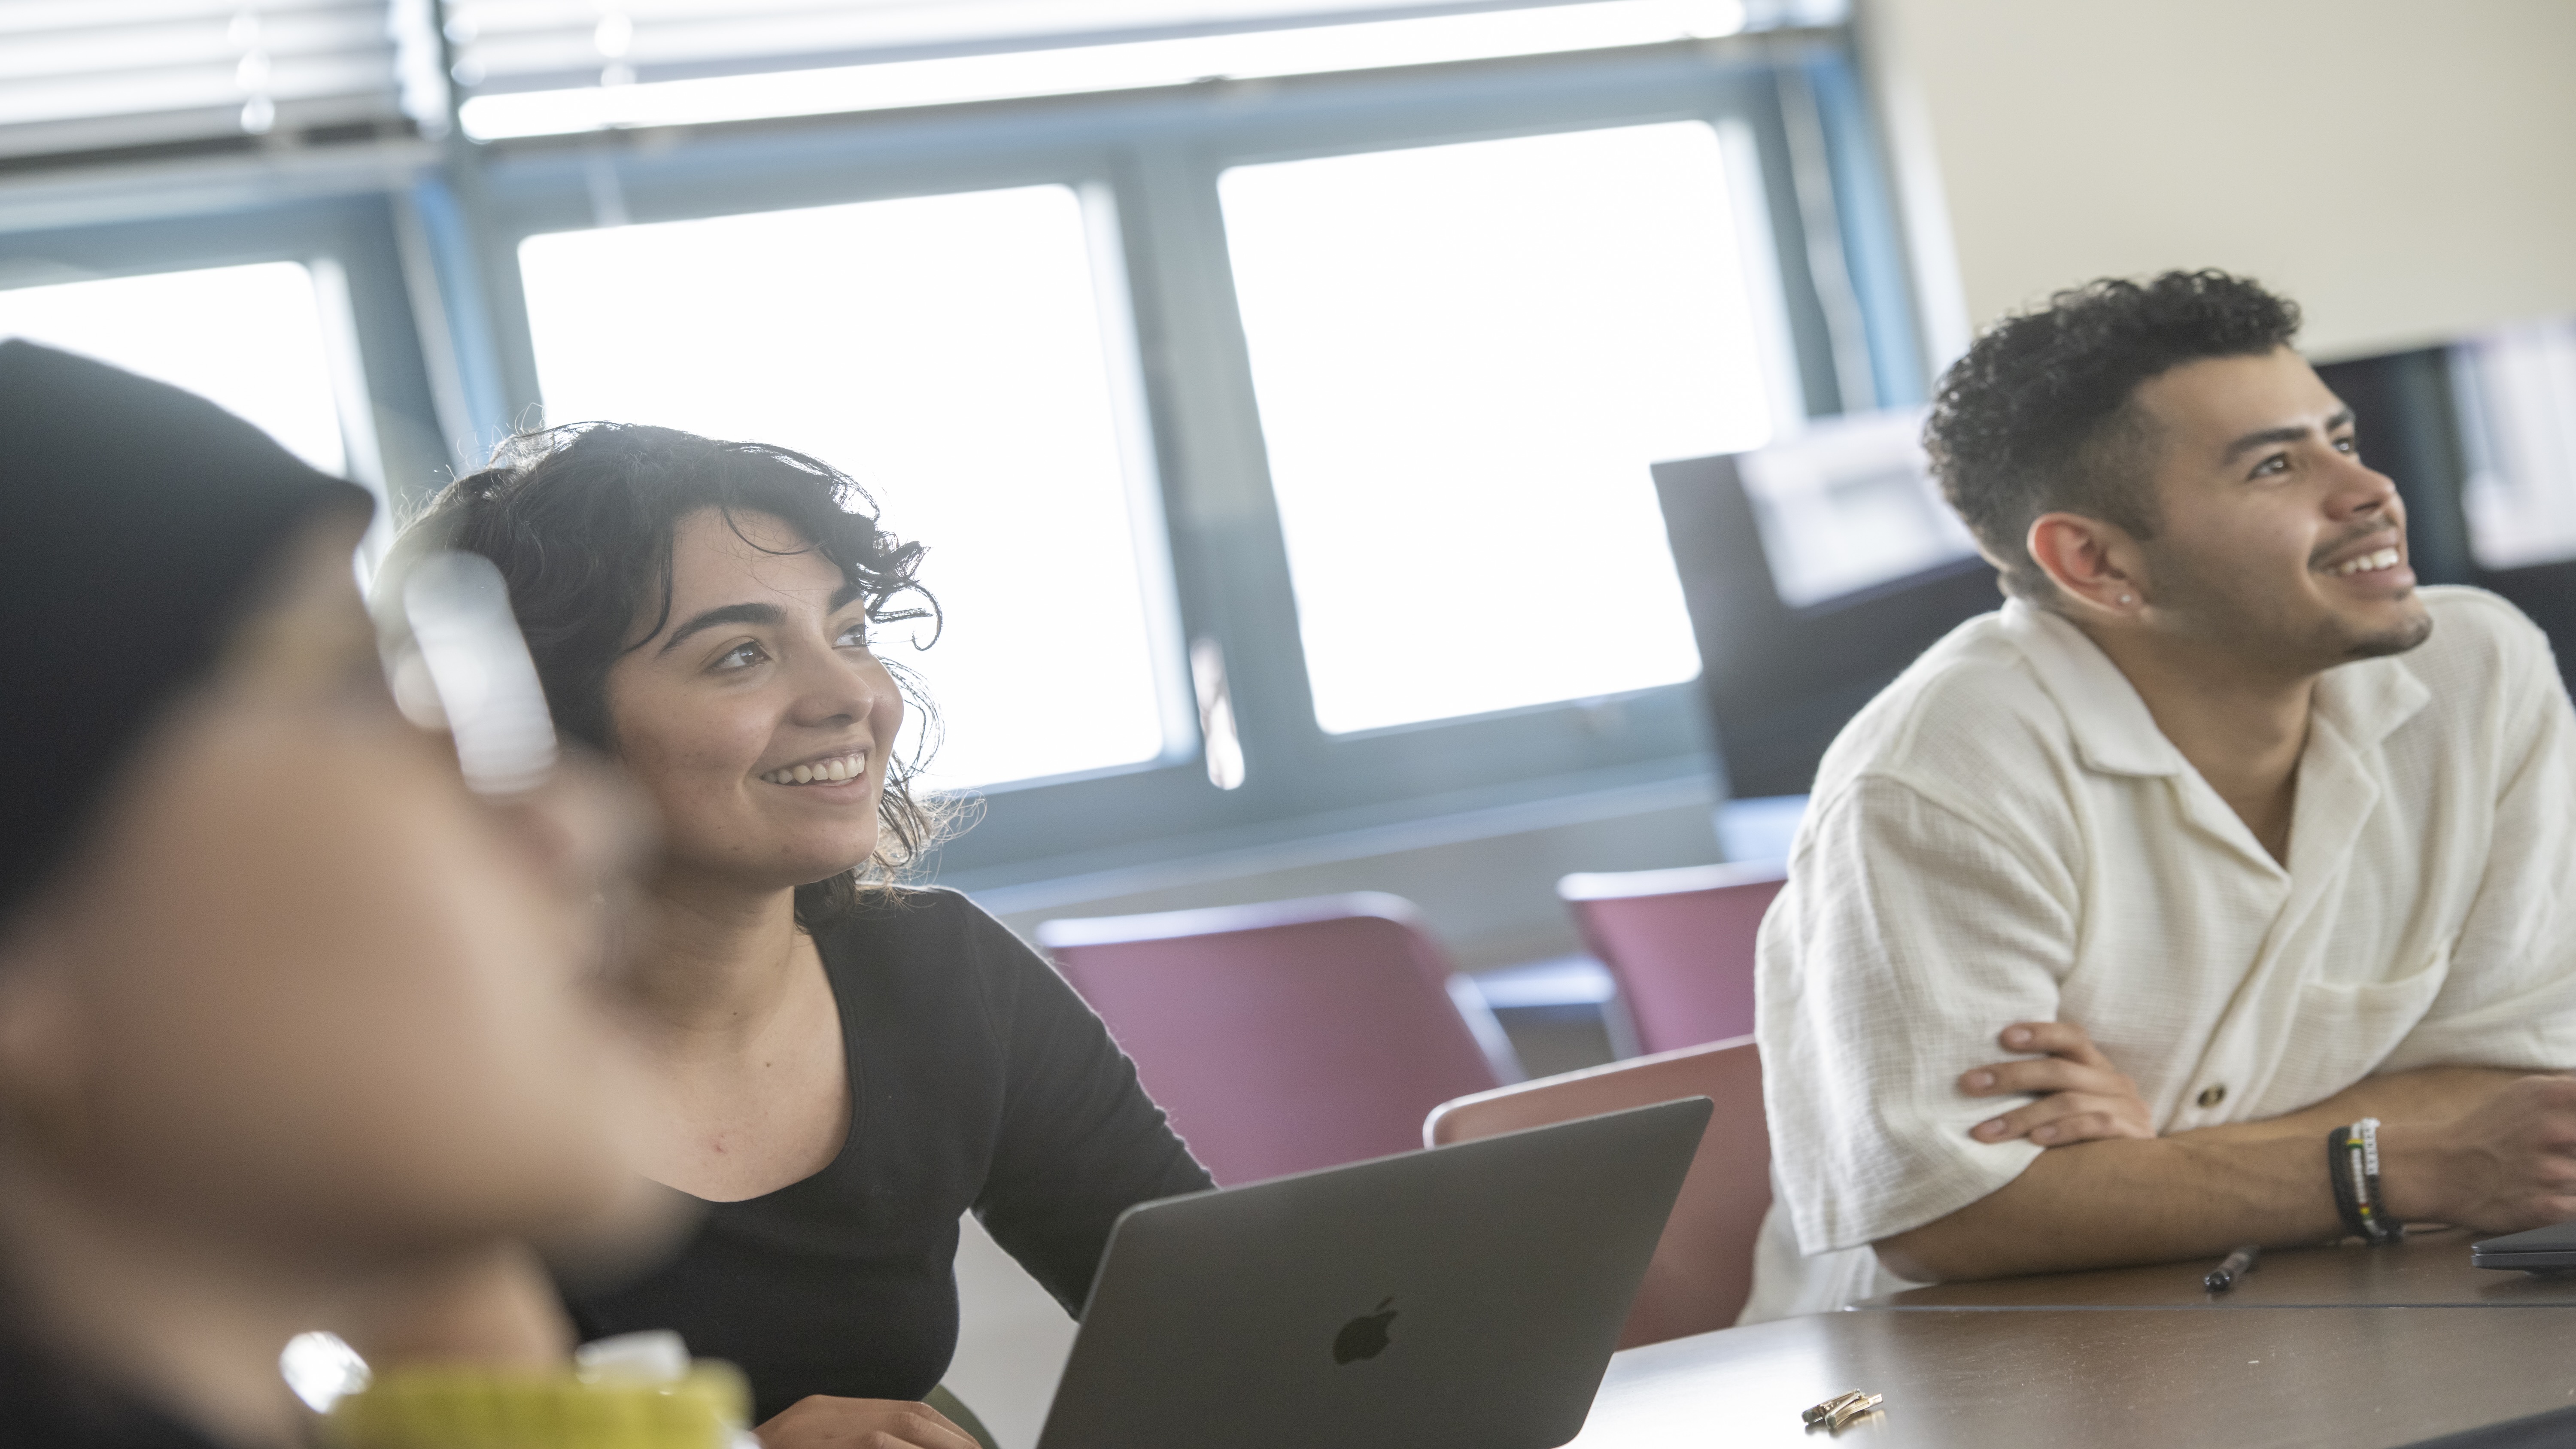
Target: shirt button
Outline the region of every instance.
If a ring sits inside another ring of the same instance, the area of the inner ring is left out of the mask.
[[[2224,1084],[2214,1084],[2203,1089],[2196,1098],[2197,1105],[2204,1109],[2215,1108],[2223,1102],[2228,1090]]]

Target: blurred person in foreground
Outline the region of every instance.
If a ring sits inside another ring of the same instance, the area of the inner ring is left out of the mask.
[[[2576,976],[2576,719],[2544,635],[2503,599],[2468,587],[2417,587],[2397,488],[2364,461],[2363,425],[2294,348],[2297,308],[2252,282],[2213,271],[2088,284],[1989,329],[1941,381],[1926,438],[1945,492],[2001,572],[2010,601],[1940,641],[1859,715],[1830,749],[1758,949],[1758,1020],[1779,1195],[1763,1234],[1746,1321],[1821,1310],[1915,1282],[2218,1257],[2238,1245],[2388,1239],[2409,1220],[2508,1232],[2576,1217],[2576,1076]]]
[[[569,1291],[574,1318],[589,1336],[666,1328],[747,1372],[771,1449],[850,1442],[972,1449],[955,1425],[924,1407],[956,1346],[959,1219],[970,1210],[1070,1313],[1080,1312],[1114,1220],[1134,1203],[1211,1187],[1098,1019],[1041,957],[959,894],[889,881],[936,833],[894,749],[908,709],[905,692],[876,653],[878,631],[931,615],[915,579],[922,548],[885,532],[856,482],[790,450],[641,426],[583,423],[523,437],[439,497],[394,550],[464,549],[496,562],[561,728],[618,760],[659,809],[662,849],[619,933],[630,1028],[645,1057],[646,1174],[711,1206],[669,1265],[615,1292]]]
[[[373,505],[365,492],[302,465],[249,425],[190,395],[69,355],[13,341],[0,349],[0,618],[7,622],[10,680],[0,704],[0,1298],[0,1439],[49,1445],[284,1446],[307,1442],[311,1421],[280,1376],[280,1351],[297,1332],[391,1308],[413,1342],[502,1361],[559,1362],[570,1341],[520,1243],[610,1212],[631,1180],[608,1131],[607,1036],[578,979],[596,964],[595,895],[616,851],[600,796],[559,775],[496,807],[468,793],[454,746],[396,711],[351,561]]]

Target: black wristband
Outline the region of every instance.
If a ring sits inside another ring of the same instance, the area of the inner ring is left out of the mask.
[[[2371,1238],[2370,1226],[2360,1210],[2360,1186],[2355,1164],[2359,1155],[2349,1126],[2338,1126],[2330,1131],[2327,1138],[2327,1163],[2330,1182],[2338,1214],[2349,1236]]]
[[[2389,1218],[2382,1203],[2377,1173],[2370,1171],[2365,1141],[2354,1124],[2333,1129],[2328,1136],[2329,1176],[2339,1214],[2349,1234],[2377,1247],[2402,1239],[2403,1227]]]

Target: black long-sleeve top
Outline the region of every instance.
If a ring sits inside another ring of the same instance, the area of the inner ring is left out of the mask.
[[[758,1198],[712,1205],[678,1255],[651,1275],[605,1292],[565,1291],[584,1338],[650,1329],[677,1329],[695,1356],[731,1360],[747,1373],[763,1420],[810,1394],[917,1401],[939,1382],[953,1355],[959,1323],[954,1268],[961,1215],[971,1208],[996,1239],[1071,1313],[1079,1314],[1115,1217],[1135,1203],[1213,1186],[1139,1085],[1135,1071],[1096,1016],[1044,960],[962,895],[933,888],[870,904],[816,939],[840,1014],[853,1100],[849,1133],[836,1158],[813,1176]]]

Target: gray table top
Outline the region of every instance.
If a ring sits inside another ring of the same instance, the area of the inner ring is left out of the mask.
[[[2576,1306],[2576,1273],[2535,1274],[2474,1268],[2468,1245],[2483,1235],[2451,1229],[2411,1235],[2405,1242],[2382,1248],[2353,1245],[2267,1252],[2229,1293],[2208,1293],[2201,1281],[2215,1260],[1939,1285],[1860,1301],[1855,1309],[2248,1308],[2379,1306]]]
[[[2233,1312],[2190,1314],[2147,1310],[1847,1311],[1732,1329],[1627,1351],[1616,1356],[1576,1449],[1660,1449],[1858,1442],[1875,1446],[2004,1449],[2020,1446],[2325,1446],[2382,1449],[2576,1405],[2576,1317],[2548,1308],[2248,1308]],[[1801,1424],[1799,1409],[1853,1388],[1885,1395],[1880,1411],[1834,1435]]]

